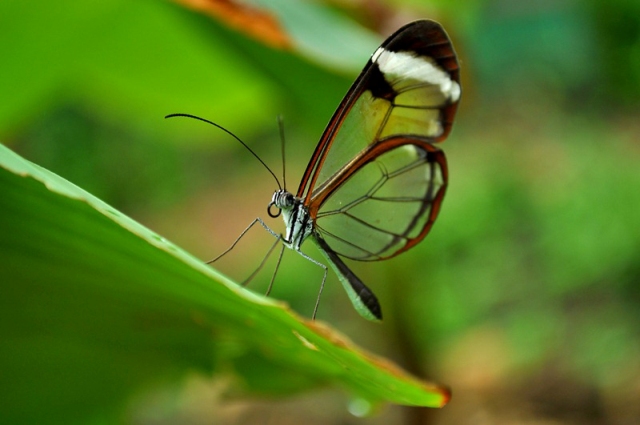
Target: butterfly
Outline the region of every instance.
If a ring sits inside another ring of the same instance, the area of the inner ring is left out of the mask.
[[[445,154],[435,145],[447,137],[450,132],[461,95],[457,57],[450,40],[441,25],[431,20],[420,20],[405,25],[385,40],[373,54],[334,113],[313,153],[295,194],[282,187],[274,173],[269,170],[278,183],[279,188],[273,195],[266,212],[273,218],[283,215],[286,231],[283,236],[270,229],[262,219],[256,218],[241,234],[234,244],[212,262],[226,254],[253,225],[259,223],[277,239],[266,257],[282,241],[281,258],[285,245],[325,270],[312,318],[316,316],[320,298],[327,276],[327,266],[304,253],[301,247],[306,240],[313,241],[337,275],[357,312],[365,318],[376,321],[383,320],[380,304],[373,292],[353,273],[343,260],[374,261],[389,259],[414,247],[427,235],[439,213],[448,182],[448,172]]]

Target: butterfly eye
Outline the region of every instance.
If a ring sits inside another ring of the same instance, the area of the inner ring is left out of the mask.
[[[294,203],[294,198],[293,194],[289,193],[287,193],[285,197],[285,205],[288,207],[292,206]]]

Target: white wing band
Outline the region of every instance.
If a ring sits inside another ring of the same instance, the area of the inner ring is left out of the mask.
[[[449,77],[449,74],[436,65],[432,58],[424,57],[419,57],[407,52],[392,52],[380,47],[376,51],[372,56],[372,61],[377,64],[380,70],[388,81],[388,77],[400,77],[424,82],[438,86],[443,95],[452,102],[458,102],[461,92],[460,85]]]

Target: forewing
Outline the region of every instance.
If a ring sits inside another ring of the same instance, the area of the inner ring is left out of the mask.
[[[431,21],[418,21],[401,28],[376,50],[329,123],[306,171],[297,194],[303,199],[316,223],[316,228],[333,250],[346,257],[358,260],[376,260],[388,258],[410,248],[424,238],[437,216],[447,183],[446,161],[443,153],[433,145],[444,139],[449,133],[461,93],[457,60],[449,39],[440,25]]]
[[[371,146],[393,137],[409,137],[428,142],[442,141],[449,133],[460,95],[459,70],[455,53],[446,33],[438,23],[424,20],[412,23],[402,28],[386,40],[374,53],[362,72],[341,103],[326,129],[307,167],[297,193],[309,206],[312,198],[322,201],[322,192],[329,182],[341,172],[347,172],[355,158],[364,154]]]

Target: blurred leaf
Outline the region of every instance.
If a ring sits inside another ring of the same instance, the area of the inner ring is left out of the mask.
[[[272,123],[275,116],[283,111],[282,100],[288,98],[303,103],[306,114],[299,114],[302,119],[318,121],[318,127],[324,123],[346,89],[353,75],[361,69],[381,38],[327,8],[304,2],[270,2],[263,7],[281,21],[292,40],[293,49],[289,52],[273,50],[225,27],[210,17],[187,12],[175,4],[148,0],[132,3],[121,0],[107,0],[98,5],[68,0],[58,3],[39,2],[37,7],[13,0],[0,3],[0,54],[4,59],[0,71],[0,90],[3,94],[3,102],[0,106],[0,134],[14,131],[45,110],[66,102],[82,102],[117,121],[126,121],[135,115],[137,126],[146,123],[172,112],[188,112],[212,118],[230,128],[244,127],[254,131]],[[339,70],[350,78],[327,74],[326,67]],[[195,128],[195,134],[210,134],[210,129]]]
[[[3,258],[0,333],[4,342],[0,358],[3,380],[2,423],[85,423],[91,417],[117,418],[127,397],[161,382],[174,381],[190,370],[231,378],[229,392],[238,395],[259,394],[282,395],[321,385],[337,385],[372,402],[384,401],[421,406],[441,406],[449,400],[447,389],[414,379],[386,361],[363,352],[344,337],[320,323],[301,320],[283,304],[255,294],[232,283],[184,251],[74,185],[0,146],[1,171],[0,232],[0,254]]]
[[[219,19],[230,27],[242,32],[268,45],[283,49],[290,49],[321,65],[344,71],[357,72],[362,68],[368,57],[380,43],[382,38],[319,3],[285,0],[255,1],[256,5],[238,1],[221,1],[177,0],[175,1]]]
[[[3,65],[0,69],[0,92],[4,94],[0,109],[0,131],[6,133],[21,123],[60,103],[80,100],[118,120],[128,120],[135,115],[137,123],[153,122],[154,128],[158,120],[167,113],[186,110],[203,115],[212,116],[228,125],[242,121],[246,127],[250,115],[252,128],[257,128],[274,117],[279,111],[276,105],[279,98],[266,78],[257,72],[223,39],[205,36],[183,11],[175,4],[149,0],[132,3],[120,0],[108,0],[98,4],[67,0],[59,3],[38,2],[37,7],[13,0],[0,2],[0,54],[3,58]],[[210,27],[217,24],[209,21]]]
[[[321,64],[346,71],[358,72],[362,68],[368,58],[378,46],[382,39],[371,32],[327,8],[312,2],[302,2],[294,0],[259,0],[258,3],[271,9],[281,20],[284,27],[288,30],[295,45],[303,55]]]
[[[262,10],[248,3],[230,0],[211,0],[207,1],[197,0],[175,0],[179,3],[208,15],[215,17],[223,21],[236,30],[244,33],[270,46],[277,48],[285,48],[290,47],[291,41],[272,14],[265,10]]]
[[[590,15],[593,30],[596,34],[596,44],[598,48],[597,65],[602,74],[597,86],[600,91],[599,95],[603,97],[602,103],[607,105],[606,111],[610,113],[613,102],[619,102],[626,106],[637,107],[640,99],[640,3],[635,0],[614,0],[605,4],[596,0],[588,1],[587,11]]]

